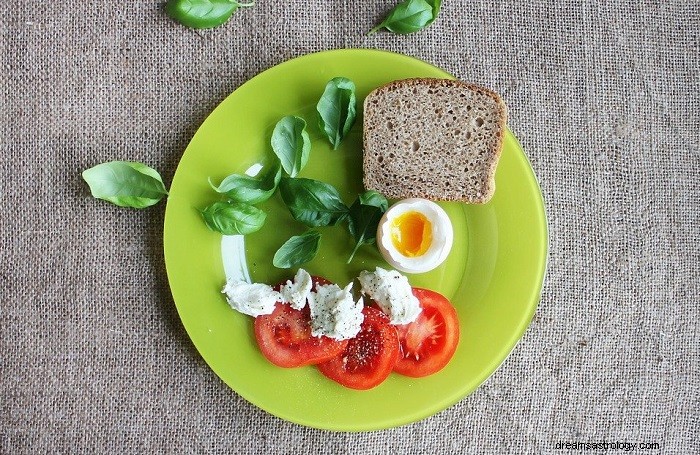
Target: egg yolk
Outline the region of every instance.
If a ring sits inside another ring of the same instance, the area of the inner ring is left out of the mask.
[[[397,251],[404,256],[411,257],[421,256],[427,251],[431,244],[432,240],[432,224],[428,218],[421,213],[414,211],[409,211],[397,217],[392,221],[391,228],[391,236],[392,242]]]

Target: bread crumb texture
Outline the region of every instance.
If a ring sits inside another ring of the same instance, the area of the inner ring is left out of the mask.
[[[495,172],[501,152],[507,117],[505,104],[497,94],[483,87],[458,81],[441,79],[408,79],[392,82],[371,92],[364,101],[364,141],[363,164],[365,188],[378,191],[390,198],[398,199],[418,197],[434,200],[459,201],[470,203],[486,203],[495,192]]]

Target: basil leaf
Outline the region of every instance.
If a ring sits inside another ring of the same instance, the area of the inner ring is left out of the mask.
[[[332,79],[328,82],[322,95],[317,105],[319,127],[326,135],[335,150],[354,124],[356,117],[356,105],[355,84],[349,79],[342,77],[337,77]]]
[[[312,227],[334,225],[347,216],[348,208],[343,202],[337,190],[329,184],[317,180],[302,178],[283,178],[279,186],[282,198],[289,209],[294,219]]]
[[[359,196],[350,208],[349,212],[348,225],[349,230],[355,241],[355,246],[347,262],[350,263],[360,246],[364,244],[371,244],[376,242],[376,235],[379,222],[381,218],[388,208],[388,201],[384,196],[375,191],[367,191]]]
[[[120,161],[113,161],[99,164],[82,172],[82,176],[89,186],[93,197],[105,200],[121,207],[144,208],[156,204],[164,195],[168,194],[161,177],[157,171],[141,163]]]
[[[210,179],[209,183],[216,192],[226,195],[231,201],[252,204],[263,202],[271,197],[274,193],[281,179],[281,166],[277,163],[274,167],[265,173],[258,177],[251,177],[246,175],[234,174],[230,175],[223,180],[218,187],[214,186]]]
[[[311,147],[311,142],[308,134],[306,130],[306,123],[304,119],[294,116],[285,116],[275,126],[271,140],[271,145],[275,154],[277,155],[285,172],[291,177],[295,177],[301,171],[308,161]]]
[[[440,6],[437,1],[431,4],[424,0],[405,0],[399,3],[379,25],[372,29],[368,34],[374,33],[380,29],[385,28],[397,34],[406,34],[416,32],[421,30],[434,21],[436,15],[435,11],[439,11]]]
[[[212,230],[227,235],[246,235],[258,231],[263,225],[266,218],[265,212],[251,205],[242,203],[217,202],[200,211],[207,226]]]
[[[314,258],[318,251],[319,247],[321,234],[318,231],[310,230],[303,234],[298,236],[293,236],[288,240],[278,249],[273,258],[273,266],[280,268],[290,268],[308,262]]]
[[[369,190],[359,195],[358,198],[359,203],[364,206],[370,206],[379,208],[385,212],[388,208],[388,202],[386,198],[382,194],[378,192],[373,190]]]
[[[426,26],[431,24],[437,17],[440,11],[441,5],[441,0],[426,0],[427,3],[431,5],[432,9],[433,18],[426,24]]]
[[[240,7],[249,7],[254,5],[254,1],[250,3],[241,3],[235,0],[169,0],[166,6],[166,12],[174,19],[186,26],[193,28],[211,28],[221,25],[226,22],[235,11]]]

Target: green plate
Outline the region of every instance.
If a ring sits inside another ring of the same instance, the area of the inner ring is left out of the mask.
[[[253,319],[230,309],[220,291],[228,275],[246,276],[257,282],[275,283],[295,272],[275,269],[271,263],[274,252],[288,237],[303,232],[305,228],[291,219],[278,194],[260,206],[269,213],[263,229],[246,237],[224,237],[207,229],[197,211],[218,199],[207,183],[209,177],[217,183],[229,173],[251,171],[273,158],[269,143],[274,124],[289,113],[305,117],[312,140],[311,158],[300,176],[321,179],[337,187],[349,205],[361,190],[362,117],[338,150],[333,152],[317,128],[315,106],[329,78],[345,75],[357,84],[358,105],[371,90],[392,80],[414,77],[453,78],[448,73],[421,61],[402,55],[373,50],[335,50],[303,56],[271,68],[239,87],[212,112],[192,139],[181,160],[171,186],[165,218],[164,245],[168,277],[178,312],[192,341],[212,370],[232,389],[253,404],[281,418],[311,427],[347,431],[374,430],[398,426],[425,418],[461,400],[485,381],[509,354],[526,329],[538,304],[546,266],[547,230],[542,198],[535,176],[515,137],[508,131],[496,177],[498,188],[492,201],[482,207],[443,202],[455,229],[455,244],[445,264],[430,273],[408,276],[412,285],[429,288],[448,296],[458,311],[462,336],[455,356],[444,370],[420,380],[392,374],[383,384],[369,391],[348,390],[321,375],[314,367],[283,369],[268,363],[258,350],[253,331]],[[353,246],[344,226],[322,228],[321,252],[303,268],[343,285],[363,270],[386,265],[374,246],[362,247],[351,265],[344,264]]]

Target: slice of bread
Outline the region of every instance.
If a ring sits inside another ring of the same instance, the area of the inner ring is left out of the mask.
[[[371,92],[364,101],[364,139],[363,168],[365,189],[378,191],[389,198],[398,199],[417,197],[434,200],[487,203],[495,192],[495,172],[501,152],[507,117],[506,106],[497,94],[483,87],[454,80],[424,78],[394,81]]]

